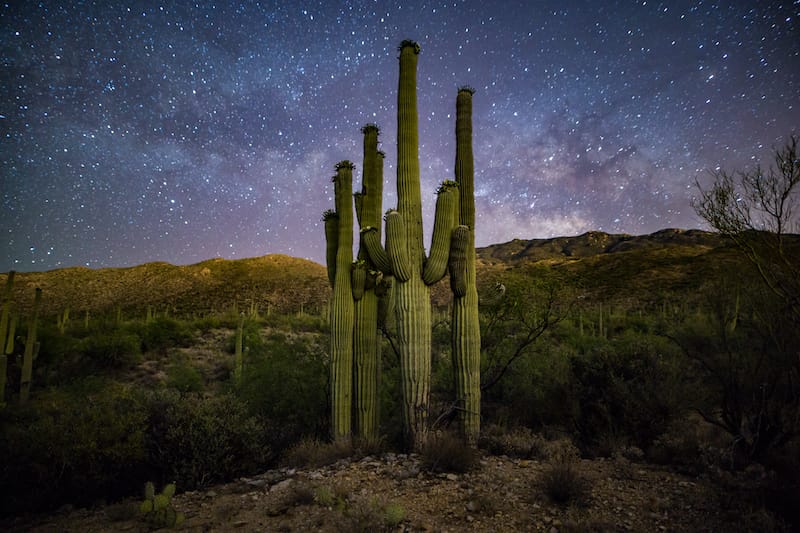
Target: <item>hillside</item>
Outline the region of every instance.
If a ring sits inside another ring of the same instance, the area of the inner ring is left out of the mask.
[[[281,255],[268,255],[263,257],[235,260],[212,259],[194,265],[180,266],[157,262],[126,268],[91,269],[80,267],[33,273],[17,273],[13,298],[24,313],[30,306],[35,286],[43,289],[43,314],[56,314],[69,307],[74,317],[86,312],[113,312],[118,308],[124,313],[142,313],[148,307],[180,314],[228,309],[236,304],[241,310],[255,304],[262,311],[272,310],[277,312],[320,311],[327,305],[329,290],[324,266],[307,260]],[[514,240],[477,249],[479,283],[492,284],[510,270],[522,270],[530,266],[547,267],[588,297],[603,300],[659,300],[666,295],[691,292],[712,278],[716,272],[741,260],[719,235],[698,230],[665,229],[649,235],[638,236],[589,232],[578,236],[547,239]],[[446,305],[451,296],[446,278],[432,289],[434,305]]]
[[[30,403],[22,406],[22,357],[7,358],[6,410],[0,411],[0,451],[9,459],[0,470],[0,491],[11,495],[0,507],[0,531],[145,531],[149,526],[137,510],[135,495],[147,481],[177,481],[176,509],[186,514],[185,531],[230,531],[380,530],[384,503],[403,512],[393,522],[395,530],[553,531],[606,530],[729,530],[752,521],[752,530],[779,530],[778,516],[793,516],[794,500],[771,497],[782,492],[796,494],[796,461],[779,457],[737,473],[729,435],[702,422],[690,408],[718,405],[711,379],[664,331],[697,346],[696,354],[715,353],[709,301],[729,295],[723,283],[748,284],[752,270],[732,245],[713,234],[695,230],[664,230],[640,237],[592,232],[573,237],[511,241],[477,249],[479,293],[482,303],[482,373],[503,377],[483,392],[481,456],[476,470],[449,472],[422,468],[426,454],[402,455],[399,413],[401,373],[391,334],[381,341],[381,447],[365,451],[328,444],[329,388],[328,324],[324,315],[331,292],[324,265],[280,255],[237,260],[214,259],[187,266],[153,263],[126,268],[73,268],[16,275],[13,302],[24,319],[38,286],[45,292]],[[444,413],[451,401],[452,376],[447,306],[452,298],[448,276],[433,287],[431,411]],[[755,322],[744,320],[726,330],[746,357]],[[75,325],[61,329],[53,316],[69,308]],[[17,332],[13,353],[22,354],[26,336]],[[494,298],[496,283],[505,284],[505,298]],[[540,319],[555,319],[541,338]],[[364,530],[359,524],[376,520],[379,527]],[[241,323],[232,311],[250,311]],[[557,494],[566,489],[569,506]],[[744,371],[742,387],[752,386]],[[795,445],[786,457],[797,457]]]
[[[281,313],[296,312],[303,306],[306,310],[317,309],[328,301],[328,284],[324,267],[313,262],[282,255],[269,255],[261,257],[235,260],[213,259],[187,266],[175,266],[167,263],[157,262],[126,268],[107,268],[95,270],[81,267],[62,269],[38,273],[16,273],[13,298],[24,311],[31,305],[34,287],[43,288],[43,314],[58,313],[69,307],[73,316],[86,312],[109,312],[119,308],[124,312],[143,312],[148,306],[181,314],[230,308],[235,302],[240,306],[257,305],[261,311],[273,310]],[[7,274],[0,276],[0,283],[5,283]]]

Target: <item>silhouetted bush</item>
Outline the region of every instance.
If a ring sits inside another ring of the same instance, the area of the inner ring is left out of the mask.
[[[83,338],[78,347],[85,362],[95,368],[126,368],[140,360],[140,338],[134,334],[126,333],[120,330],[116,330],[106,334],[96,334]]]
[[[580,456],[578,450],[569,440],[562,439],[548,443],[547,448],[548,462],[537,480],[538,485],[552,502],[561,505],[577,505],[581,506],[587,504],[591,493],[591,485],[589,479],[579,471]]]
[[[170,348],[188,345],[193,338],[192,332],[187,323],[168,317],[159,317],[150,322],[142,323],[137,323],[133,326],[136,333],[140,336],[142,345],[142,350],[148,352],[163,352]]]
[[[431,472],[438,473],[442,472],[465,473],[475,468],[478,463],[478,456],[475,449],[467,445],[459,438],[449,433],[431,434],[421,452],[422,467]]]
[[[341,459],[347,458],[352,456],[354,452],[353,446],[348,442],[344,441],[328,442],[324,442],[315,438],[304,438],[289,448],[284,454],[282,461],[286,466],[303,467],[310,467],[312,468],[331,464]]]
[[[161,475],[164,480],[173,481],[188,490],[227,480],[266,466],[273,458],[268,429],[258,418],[248,413],[245,405],[227,393],[212,398],[193,394],[181,395],[176,391],[167,389],[148,393],[149,418],[146,439],[149,462]]]
[[[493,455],[507,455],[505,456],[527,459],[543,457],[546,441],[542,436],[535,434],[528,427],[517,427],[510,430],[495,425],[487,427],[483,430],[480,438],[479,445]]]
[[[65,388],[39,391],[25,408],[9,407],[0,413],[0,457],[0,493],[5,495],[0,501],[3,514],[53,508],[67,502],[77,505],[85,505],[101,499],[113,499],[132,493],[142,483],[146,457],[144,442],[146,407],[132,387],[88,378]]]
[[[587,354],[574,356],[570,361],[575,382],[575,396],[578,401],[579,412],[575,423],[582,445],[599,455],[611,455],[614,451],[610,446],[631,444],[645,450],[660,435],[665,432],[670,422],[686,413],[691,403],[690,383],[687,377],[687,370],[675,349],[667,340],[659,337],[625,334]]]
[[[197,392],[202,392],[205,386],[203,377],[197,369],[184,359],[177,359],[168,367],[166,385],[169,388],[174,389],[182,393]]]
[[[258,416],[271,428],[271,439],[277,449],[283,449],[305,436],[327,437],[328,403],[328,369],[325,356],[313,350],[307,343],[291,342],[282,337],[273,337],[260,344],[250,340],[249,349],[245,359],[242,380],[237,391],[238,396],[249,406],[250,411]]]

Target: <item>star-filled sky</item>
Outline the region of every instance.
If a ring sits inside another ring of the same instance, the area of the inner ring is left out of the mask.
[[[304,2],[300,0],[251,2],[114,1],[13,1],[0,5],[0,196],[0,270],[38,271],[71,266],[130,266],[155,260],[187,265],[213,257],[238,258],[280,253],[324,262],[323,210],[333,207],[331,176],[338,160],[356,162],[356,187],[361,182],[362,125],[373,122],[381,126],[381,148],[386,152],[384,209],[395,206],[397,45],[406,38],[419,42],[418,94],[421,176],[427,241],[438,182],[453,178],[455,97],[459,85],[475,87],[473,112],[478,244],[579,234],[589,230],[641,234],[669,227],[703,227],[690,205],[695,179],[706,181],[712,169],[736,170],[769,163],[772,152],[800,129],[800,1],[651,1],[493,0]]]

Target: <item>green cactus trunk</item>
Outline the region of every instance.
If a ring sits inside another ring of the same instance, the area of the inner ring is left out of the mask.
[[[23,363],[20,381],[20,395],[19,400],[21,405],[27,403],[30,393],[32,378],[32,372],[33,360],[36,355],[37,333],[39,307],[41,303],[42,289],[37,287],[35,290],[35,297],[33,310],[33,314],[29,323],[23,359]]]
[[[244,323],[245,317],[243,312],[240,317],[236,332],[234,354],[234,368],[233,372],[234,376],[234,383],[238,386],[240,385],[243,377],[243,337]]]
[[[15,271],[11,270],[7,275],[6,283],[3,298],[2,311],[0,315],[0,407],[4,406],[5,390],[7,378],[7,362],[6,347],[10,342],[13,347],[13,332],[11,316],[12,294]]]
[[[472,140],[472,89],[466,87],[459,89],[456,105],[456,152],[455,171],[459,194],[459,228],[466,231],[453,233],[466,241],[452,247],[463,251],[464,266],[458,265],[458,275],[463,277],[463,282],[453,286],[454,298],[452,312],[452,355],[456,396],[459,408],[458,413],[459,429],[466,442],[472,445],[476,445],[480,431],[480,332],[476,278],[475,231],[474,175]]]
[[[354,303],[352,293],[351,273],[353,238],[352,177],[353,165],[348,161],[342,161],[336,166],[337,173],[334,179],[336,210],[338,225],[337,248],[333,292],[331,304],[331,349],[331,428],[332,438],[338,441],[351,439],[351,431],[354,312]]]
[[[390,255],[395,255],[394,261],[407,276],[406,280],[396,270],[395,298],[397,325],[397,343],[400,354],[403,404],[404,434],[406,443],[411,449],[420,450],[426,442],[429,404],[431,361],[431,325],[430,288],[422,281],[421,270],[424,256],[423,241],[418,143],[418,121],[416,87],[416,71],[419,47],[415,42],[403,42],[400,48],[400,66],[398,90],[397,173],[398,214],[400,223],[396,255],[390,248],[389,220],[387,216],[387,246]]]
[[[355,318],[354,331],[354,409],[356,434],[369,443],[376,442],[379,437],[379,401],[378,394],[380,383],[380,340],[378,326],[378,297],[375,292],[378,273],[368,254],[362,233],[358,256],[360,265],[365,275],[365,286],[362,296],[356,299],[354,307]],[[377,148],[379,129],[373,124],[368,124],[361,129],[364,135],[363,150],[363,173],[361,193],[356,195],[356,210],[361,228],[374,228],[379,235],[381,229],[382,193],[382,167],[383,159]]]

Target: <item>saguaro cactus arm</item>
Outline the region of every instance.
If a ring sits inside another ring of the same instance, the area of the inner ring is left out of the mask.
[[[408,281],[412,275],[412,268],[407,241],[408,236],[404,218],[397,210],[390,210],[386,216],[386,238],[387,254],[391,266],[391,270],[397,280],[403,282]]]
[[[335,210],[328,209],[323,214],[323,219],[325,231],[326,243],[326,263],[329,283],[333,288],[336,270],[336,259],[338,247],[338,217]]]
[[[451,234],[457,220],[457,184],[452,181],[445,181],[437,192],[437,199],[430,254],[423,269],[423,280],[426,285],[431,285],[442,279],[447,271]]]
[[[369,256],[375,267],[385,274],[389,275],[393,274],[391,264],[389,258],[380,241],[380,231],[377,227],[368,226],[362,228],[360,232],[361,237]]]

